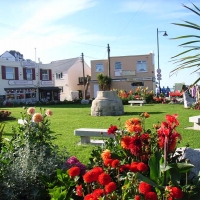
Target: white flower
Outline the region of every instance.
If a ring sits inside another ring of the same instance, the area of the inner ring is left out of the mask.
[[[18,119],[18,124],[24,125],[28,122],[26,120]]]

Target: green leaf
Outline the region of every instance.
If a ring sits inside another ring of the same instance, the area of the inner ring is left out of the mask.
[[[159,179],[161,171],[160,173],[160,165],[161,153],[159,152],[155,152],[150,158],[149,162],[150,174],[150,178],[155,181],[157,181]]]
[[[171,167],[176,169],[179,173],[185,173],[189,172],[190,169],[194,167],[195,166],[189,163],[173,163],[168,165],[171,166]]]

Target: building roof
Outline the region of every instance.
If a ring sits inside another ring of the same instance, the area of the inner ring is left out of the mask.
[[[78,57],[75,58],[67,59],[55,61],[53,61],[49,64],[53,64],[52,65],[55,69],[55,71],[59,72],[66,71],[78,61],[80,61],[80,58]]]

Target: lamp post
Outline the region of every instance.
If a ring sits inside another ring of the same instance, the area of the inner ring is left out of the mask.
[[[160,75],[161,72],[159,64],[159,39],[158,35],[160,32],[164,32],[163,36],[167,36],[169,35],[165,32],[167,31],[159,31],[157,27],[157,47],[158,61],[158,70],[157,71],[159,75],[160,73],[159,77],[157,74],[157,77],[159,85],[160,93],[161,91],[160,85],[161,73]]]

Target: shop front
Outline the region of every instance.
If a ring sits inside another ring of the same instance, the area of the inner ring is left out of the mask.
[[[9,102],[24,103],[33,103],[37,102],[37,88],[28,87],[26,88],[18,87],[20,88],[4,88],[5,92],[5,100]]]
[[[62,90],[58,87],[40,87],[39,90],[39,101],[45,102],[52,101],[60,101],[60,90]]]

